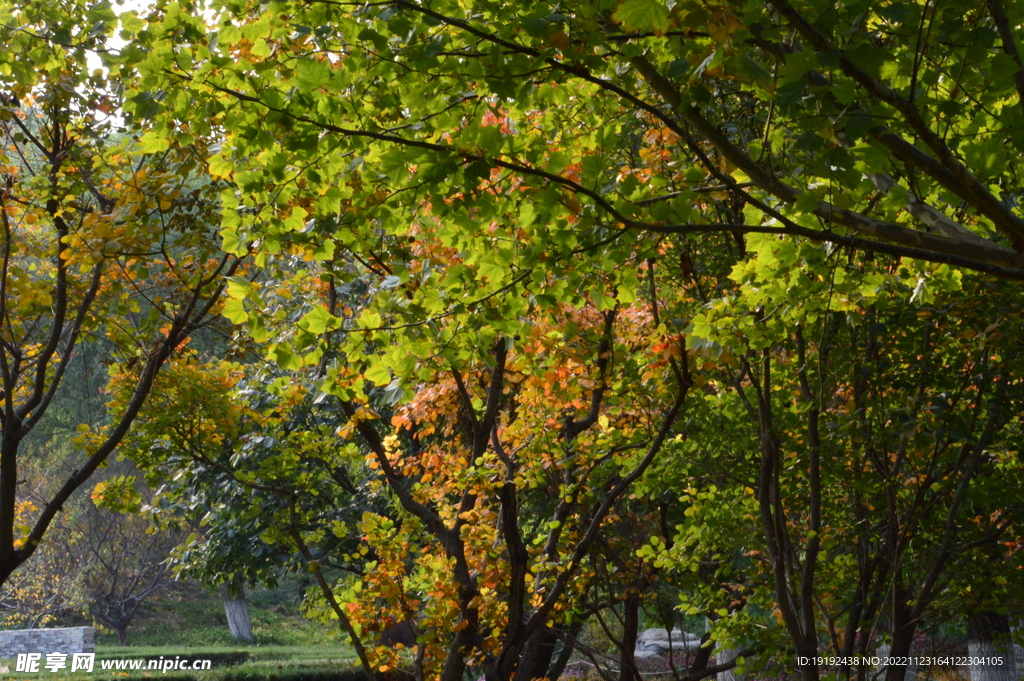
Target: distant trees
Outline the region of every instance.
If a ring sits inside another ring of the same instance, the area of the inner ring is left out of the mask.
[[[169,586],[173,578],[170,561],[172,549],[180,543],[182,535],[165,530],[155,532],[149,518],[131,513],[120,513],[90,505],[79,513],[77,523],[78,534],[74,547],[80,562],[82,599],[89,616],[117,633],[119,646],[128,646],[127,630],[146,599]]]
[[[97,506],[87,499],[70,504],[68,514],[52,528],[47,539],[33,556],[0,590],[0,611],[6,611],[5,622],[26,628],[44,626],[56,620],[85,616],[117,633],[120,646],[128,643],[127,630],[145,600],[171,583],[170,552],[183,539],[178,534],[154,528],[148,518],[133,512],[121,512]],[[23,509],[28,514],[35,510],[26,502]],[[23,522],[32,521],[29,515]]]
[[[87,54],[102,52],[117,19],[108,4],[32,2],[4,8],[0,40],[6,48],[0,62],[0,217],[0,585],[41,546],[47,531],[73,494],[115,450],[139,412],[163,363],[198,329],[214,320],[224,277],[237,267],[238,257],[219,253],[215,232],[216,187],[205,177],[200,139],[187,149],[141,143],[119,121],[116,86],[86,64]],[[109,411],[101,423],[82,423],[74,444],[78,458],[25,525],[18,522],[18,505],[25,496],[23,473],[25,443],[61,399],[62,388],[83,345],[102,339],[107,373],[121,376],[117,389],[129,392],[120,411]]]
[[[724,445],[711,431],[725,429],[729,442],[718,455],[733,466],[719,477],[738,495],[743,484],[754,499],[763,538],[752,553],[772,573],[774,606],[801,656],[812,659],[824,648],[837,657],[869,656],[883,631],[894,657],[906,657],[922,625],[957,602],[966,613],[1009,604],[1023,587],[1009,547],[1019,543],[1020,486],[1024,471],[1017,456],[1024,399],[1024,354],[1019,343],[1021,319],[1011,308],[1020,300],[1016,287],[993,282],[956,284],[952,295],[939,276],[932,277],[917,306],[907,304],[911,290],[898,271],[873,269],[873,286],[840,276],[843,266],[818,279],[807,271],[827,257],[821,249],[804,244],[798,252],[772,239],[751,239],[749,244],[764,256],[734,269],[731,279],[750,292],[743,298],[720,297],[695,318],[691,344],[735,357],[710,382],[714,396],[701,428],[709,436],[691,438],[691,452],[709,441]],[[795,291],[827,287],[837,302],[822,308],[810,294],[798,303]],[[726,495],[715,503],[720,513],[733,515],[735,502]],[[889,681],[903,678],[903,668],[888,668]],[[980,572],[994,580],[985,585],[967,576]],[[863,678],[865,669],[841,671]],[[753,583],[749,600],[758,599]]]
[[[72,533],[65,527],[57,527],[48,539],[30,561],[17,571],[14,577],[0,586],[0,616],[5,624],[27,629],[43,627],[57,619],[82,610],[85,605],[80,583],[81,564],[76,556]]]

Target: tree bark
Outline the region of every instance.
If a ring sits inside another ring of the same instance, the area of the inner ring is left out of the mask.
[[[566,667],[572,654],[575,649],[577,637],[583,626],[583,619],[580,618],[573,621],[568,630],[563,633],[563,640],[562,647],[553,665],[547,672],[546,677],[554,681],[558,681]]]
[[[225,610],[226,619],[231,633],[236,640],[248,644],[255,643],[251,622],[244,590],[244,585],[239,575],[235,575],[230,582],[224,584],[219,588]]]
[[[1017,676],[1013,648],[1011,644],[1009,621],[1006,614],[987,611],[982,611],[968,618],[967,626],[968,634],[968,655],[974,662],[974,658],[999,658],[1002,664],[970,664],[970,681],[1017,681]]]
[[[549,671],[554,655],[555,647],[559,639],[554,628],[545,626],[542,632],[540,646],[538,653],[533,663],[533,678],[550,678]]]
[[[741,651],[739,648],[722,648],[717,651],[716,656],[715,665],[721,665],[730,662],[736,658]],[[744,681],[746,674],[737,673],[736,668],[717,673],[717,681]]]
[[[892,665],[884,666],[884,658],[900,659],[909,658],[914,655],[913,637],[916,629],[912,627],[908,631],[906,627],[893,627],[893,645],[884,644],[878,647],[877,655],[883,662],[881,669],[885,670],[884,681],[904,681],[916,678],[916,664]]]
[[[620,681],[633,681],[636,677],[634,656],[638,634],[640,598],[636,592],[630,592],[626,599],[624,607],[624,622],[622,643],[620,653]]]
[[[915,630],[912,626],[909,633],[905,631],[901,632],[897,630],[893,632],[893,642],[886,653],[879,652],[879,657],[890,657],[894,659],[905,659],[913,656],[913,637]],[[886,667],[885,681],[905,681],[916,677],[916,664],[902,665],[897,664]]]

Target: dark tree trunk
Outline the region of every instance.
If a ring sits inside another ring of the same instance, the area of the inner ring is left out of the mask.
[[[636,678],[635,671],[635,661],[634,656],[638,634],[640,598],[638,594],[632,592],[625,598],[623,636],[620,652],[620,681],[632,681]]]
[[[536,658],[533,664],[532,678],[550,678],[548,672],[554,653],[558,638],[556,631],[546,626],[541,636],[540,647]]]
[[[690,675],[694,675],[705,671],[711,661],[712,650],[714,646],[709,644],[710,638],[710,632],[706,630],[701,639],[701,643],[697,650],[692,664],[690,668]]]
[[[255,643],[252,627],[244,590],[244,585],[240,576],[236,575],[230,582],[221,586],[220,591],[230,632],[235,639],[246,644],[251,644]]]
[[[893,658],[906,658],[911,655],[916,629],[916,623],[911,618],[910,608],[906,604],[906,591],[897,584],[893,586],[894,594],[892,636],[892,643],[888,654]],[[907,677],[908,665],[891,665],[886,670],[885,681],[904,681]],[[908,668],[911,672],[916,671],[916,666]]]
[[[568,631],[564,633],[563,644],[558,656],[553,665],[548,671],[546,676],[552,681],[558,681],[566,666],[576,646],[576,638],[581,630],[583,623],[582,619],[574,620]]]
[[[127,629],[127,625],[125,625],[116,629],[118,637],[118,643],[119,647],[128,647]]]
[[[530,681],[537,657],[539,657],[543,631],[539,629],[535,629],[527,639],[520,652],[518,665],[512,678],[515,681]]]

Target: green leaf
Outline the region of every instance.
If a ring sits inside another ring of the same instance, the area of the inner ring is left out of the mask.
[[[820,201],[813,191],[805,191],[799,195],[794,205],[797,210],[807,213],[813,213],[818,207]]]
[[[366,371],[364,375],[365,379],[377,386],[381,386],[388,385],[393,380],[389,368],[382,362],[376,364]]]
[[[281,369],[290,370],[296,370],[301,368],[302,364],[301,358],[295,354],[289,346],[285,344],[278,344],[273,347],[271,351],[271,355],[274,360]]]
[[[731,75],[742,82],[755,84],[764,89],[768,89],[771,84],[771,75],[758,63],[745,53],[739,53],[727,61],[727,68]]]
[[[221,27],[217,35],[220,45],[227,47],[235,45],[242,38],[242,34],[239,28],[233,25],[228,24]]]
[[[170,142],[167,137],[155,131],[149,131],[141,137],[140,142],[144,153],[159,153],[165,151],[170,148]]]
[[[208,170],[211,176],[218,178],[231,178],[235,167],[233,162],[225,157],[221,154],[216,154],[209,159],[208,164]]]
[[[662,3],[655,0],[622,0],[613,14],[613,19],[621,24],[626,30],[644,32],[649,31],[659,35],[665,33],[669,27],[669,10]]]
[[[252,55],[259,57],[269,57],[271,54],[271,50],[270,46],[264,38],[259,38],[254,43],[252,47]]]
[[[238,234],[234,229],[224,229],[221,234],[223,240],[222,247],[224,251],[236,255],[240,255],[244,253],[245,249],[242,244]]]
[[[329,62],[323,59],[319,60],[310,58],[306,58],[298,62],[296,69],[296,76],[295,81],[299,92],[309,92],[318,88],[329,82],[331,75],[331,68]]]
[[[252,284],[247,280],[241,277],[233,277],[228,281],[226,291],[230,298],[238,300],[244,300],[252,289]]]
[[[240,324],[244,323],[249,319],[249,315],[244,308],[242,301],[237,299],[232,298],[225,301],[221,314],[235,324]]]
[[[138,17],[136,11],[125,11],[120,16],[120,20],[122,29],[131,33],[135,33],[145,28],[146,22]]]
[[[316,335],[319,335],[329,330],[334,330],[340,327],[342,321],[331,314],[324,305],[318,305],[300,319],[297,325],[302,329]]]
[[[334,241],[330,239],[326,239],[316,246],[313,253],[314,256],[318,261],[331,260],[334,256],[336,245]]]

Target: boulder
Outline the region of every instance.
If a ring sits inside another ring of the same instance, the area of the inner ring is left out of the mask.
[[[634,656],[643,658],[658,655],[668,654],[670,649],[674,652],[685,654],[698,648],[701,640],[699,636],[684,632],[677,628],[670,633],[665,628],[652,628],[641,632],[638,636]]]

